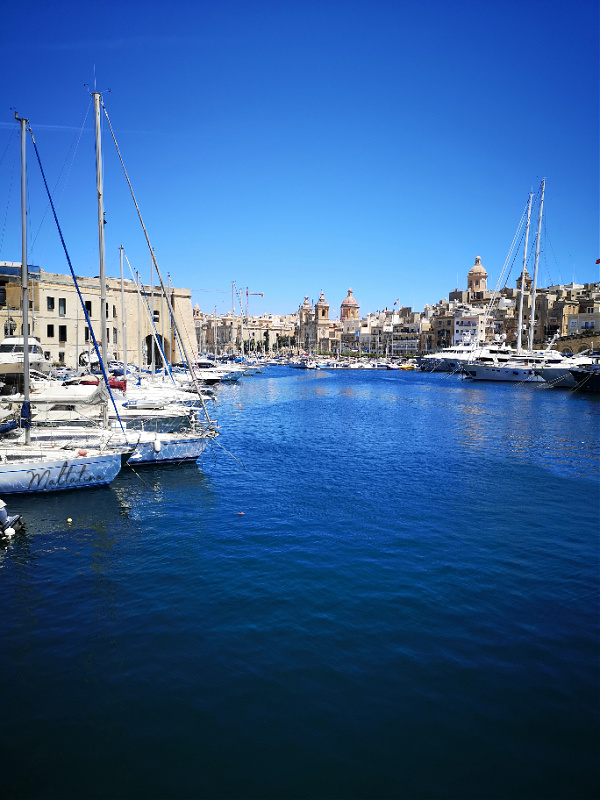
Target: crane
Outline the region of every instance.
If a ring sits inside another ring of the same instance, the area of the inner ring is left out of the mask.
[[[250,292],[248,287],[246,287],[246,314],[247,318],[249,316],[248,307],[248,299],[250,295],[259,296],[264,297],[264,293],[260,292]]]

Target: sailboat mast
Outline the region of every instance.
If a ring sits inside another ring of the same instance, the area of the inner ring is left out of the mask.
[[[101,317],[101,353],[103,362],[107,364],[107,323],[106,300],[105,253],[104,220],[101,140],[100,109],[101,93],[93,92],[95,116],[95,135],[96,169],[98,213],[99,253]]]
[[[170,273],[167,274],[168,284],[168,300],[167,304],[169,308],[170,341],[170,355],[169,360],[172,365],[176,351],[174,347],[174,340],[173,317],[174,312],[173,293],[171,282]]]
[[[542,219],[545,184],[545,179],[543,179],[541,185],[541,193],[539,209],[538,223],[535,258],[534,271],[531,294],[530,324],[528,349],[533,351],[533,345],[535,325],[535,306],[539,257]]]
[[[30,378],[29,361],[28,326],[28,312],[29,308],[28,291],[27,240],[27,214],[26,205],[27,199],[26,166],[26,127],[29,120],[17,117],[15,112],[15,118],[20,122],[21,146],[21,213],[22,235],[22,265],[21,272],[22,294],[23,348],[23,385],[24,402],[29,403],[30,396],[29,383]],[[25,443],[30,444],[30,429],[28,425],[25,429]]]
[[[154,333],[155,310],[154,303],[154,256],[152,251],[151,256],[151,279],[150,283],[151,297],[151,345],[152,349],[151,356],[151,372],[153,379],[155,375],[155,349],[156,351]]]
[[[123,258],[123,246],[121,245],[119,249],[120,255],[121,304],[122,308],[121,312],[122,320],[121,328],[122,346],[122,350],[124,366],[124,377],[127,378],[127,331],[125,306],[124,283]]]
[[[527,256],[529,231],[531,214],[532,199],[533,195],[530,193],[529,198],[526,229],[525,234],[523,265],[521,280],[521,285],[519,301],[516,349],[517,355],[521,354],[522,346],[522,332],[523,306],[525,287],[525,276]]]
[[[242,293],[241,288],[239,293],[240,299],[240,324],[241,346],[241,354],[243,360],[245,357],[244,335],[243,318],[243,310]]]
[[[142,345],[141,322],[140,295],[140,276],[138,271],[136,271],[137,285],[137,307],[138,329],[138,371],[143,367],[142,360]]]

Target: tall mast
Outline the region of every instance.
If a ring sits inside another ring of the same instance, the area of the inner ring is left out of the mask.
[[[122,348],[124,367],[124,376],[126,379],[127,373],[127,330],[125,304],[124,282],[123,259],[123,246],[121,245],[119,249],[120,257],[120,269],[121,291],[121,304],[122,308],[121,312],[122,322],[121,326]]]
[[[107,364],[107,323],[106,300],[105,253],[103,194],[101,139],[100,110],[101,93],[93,92],[95,116],[95,139],[96,161],[96,170],[98,209],[99,258],[99,268],[101,315],[101,353],[103,362]]]
[[[26,130],[28,119],[19,118],[15,111],[15,118],[20,122],[21,144],[21,213],[22,235],[22,262],[21,273],[22,295],[23,349],[23,361],[24,403],[29,403],[30,395],[29,385],[30,375],[29,365],[28,318],[29,303],[28,294],[27,236],[27,218],[26,203],[27,199],[26,166]],[[30,444],[30,426],[25,426],[25,438],[26,444]]]
[[[535,306],[539,257],[542,219],[545,183],[545,179],[543,179],[541,185],[541,195],[540,199],[538,223],[535,258],[534,271],[531,294],[530,324],[528,348],[530,351],[533,350],[533,346],[535,323]]]
[[[523,306],[525,287],[525,276],[527,256],[529,231],[530,223],[532,200],[533,195],[530,193],[529,198],[524,248],[523,265],[521,280],[521,287],[520,291],[518,315],[516,352],[520,355],[522,348],[522,332]]]
[[[140,294],[140,279],[139,272],[136,271],[137,285],[137,307],[138,329],[138,370],[142,368],[142,347],[141,324]]]
[[[240,319],[241,341],[241,354],[243,360],[245,357],[244,339],[243,318],[242,290],[240,289],[239,296],[240,294]]]
[[[216,307],[215,307],[213,319],[213,328],[214,350],[214,356],[215,362],[218,358],[217,343],[217,320]]]
[[[151,280],[150,284],[151,294],[151,346],[152,349],[151,354],[151,369],[152,377],[155,377],[155,352],[154,323],[155,318],[154,297],[154,260],[153,253],[151,253]]]
[[[164,356],[165,362],[166,362],[165,338],[164,311],[163,300],[164,302],[164,292],[161,288],[160,299],[160,308],[161,330],[161,345]],[[164,382],[166,376],[167,370],[167,363],[164,363],[163,366],[163,371],[162,378]]]
[[[176,352],[174,348],[174,334],[172,316],[174,313],[173,294],[173,290],[171,286],[171,282],[170,273],[167,273],[168,296],[167,303],[169,310],[170,339],[169,348],[169,360],[172,365],[174,360],[174,356]]]

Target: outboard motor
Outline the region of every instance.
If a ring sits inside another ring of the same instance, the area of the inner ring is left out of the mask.
[[[0,532],[9,537],[14,535],[16,528],[20,528],[21,525],[22,515],[9,516],[6,509],[6,503],[0,499]]]

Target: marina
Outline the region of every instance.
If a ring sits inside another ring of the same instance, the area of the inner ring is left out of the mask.
[[[598,251],[598,8],[593,4],[520,4],[317,3],[234,0],[233,4],[106,4],[100,9],[14,3],[6,17],[5,83],[13,105],[0,122],[0,619],[2,741],[0,800],[599,800],[598,744],[600,733],[600,259]]]
[[[24,515],[24,530],[3,541],[0,553],[4,720],[7,736],[0,788],[6,797],[376,797],[595,797],[599,791],[595,741],[598,728],[598,483],[600,406],[597,395],[528,385],[475,382],[450,374],[394,370],[298,370],[272,365],[261,373],[218,387],[216,405],[224,448],[208,447],[198,463],[150,467],[138,472],[124,466],[108,488],[9,498],[8,513]]]

